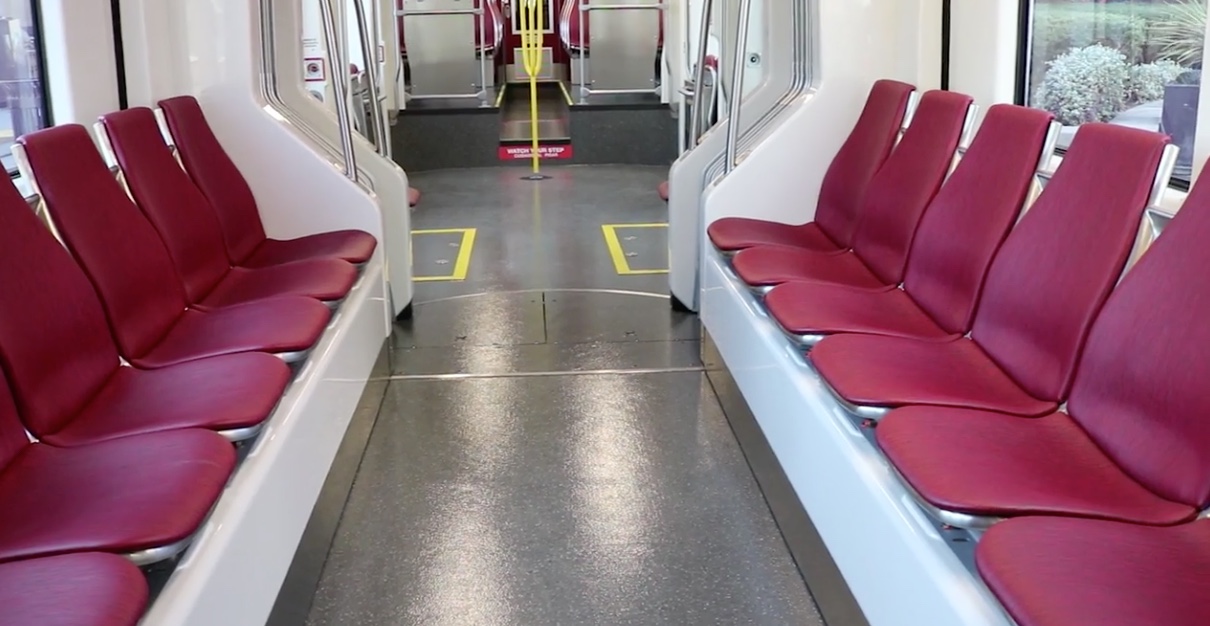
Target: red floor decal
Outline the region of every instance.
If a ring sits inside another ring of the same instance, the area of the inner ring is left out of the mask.
[[[572,158],[573,152],[571,144],[559,144],[555,145],[539,145],[539,159],[568,159]],[[500,160],[510,160],[531,159],[531,146],[525,145],[502,146],[498,150],[498,156]]]

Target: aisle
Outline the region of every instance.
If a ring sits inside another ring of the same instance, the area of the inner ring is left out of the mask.
[[[397,325],[383,397],[306,622],[312,626],[435,624],[819,624],[817,613],[700,365],[697,318],[670,311],[658,224],[666,220],[666,209],[653,190],[663,174],[659,168],[557,168],[536,201],[532,186],[511,183],[518,169],[472,170],[415,175],[413,184],[425,190],[425,203],[416,213],[417,230],[439,231],[417,238],[416,269],[460,278],[419,283],[413,321]]]

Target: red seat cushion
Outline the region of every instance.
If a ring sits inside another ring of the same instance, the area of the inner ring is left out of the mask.
[[[809,358],[821,375],[839,396],[856,405],[890,407],[912,404],[923,404],[974,408],[1022,415],[1039,416],[1055,410],[1058,403],[1032,397],[1024,391],[988,357],[974,342],[964,338],[943,342],[894,337],[858,335],[833,335],[822,340],[811,353]]]
[[[135,626],[142,615],[149,598],[148,584],[142,572],[126,558],[104,553],[80,553],[4,564],[0,566],[0,626]]]
[[[1019,626],[1066,626],[1081,625],[1112,626],[1202,626],[1210,619],[1207,607],[1210,596],[1210,522],[1204,521],[1162,528],[1089,520],[1057,518],[1025,518],[1003,522],[991,528],[979,543],[976,552],[977,568],[986,582]]]
[[[230,273],[200,304],[209,309],[217,308],[288,295],[303,295],[320,300],[338,300],[346,296],[357,280],[357,269],[339,259],[312,259],[283,265],[277,265],[251,270],[244,268],[232,268]]]
[[[297,262],[254,269],[236,267],[199,303],[208,309],[228,306],[287,295],[304,296],[326,301],[339,300],[346,296],[357,278],[356,268],[347,262],[334,259],[312,259]]]
[[[657,192],[660,198],[665,201],[669,200],[669,181],[664,181],[659,184],[657,188]]]
[[[725,218],[711,223],[708,234],[715,246],[723,250],[736,250],[757,245],[802,245],[811,249],[835,250],[849,247],[861,216],[862,199],[872,179],[894,148],[914,86],[891,80],[878,80],[873,84],[857,121],[825,172],[814,208],[815,221],[804,224],[790,225],[749,218]]]
[[[417,206],[421,199],[421,193],[417,188],[408,187],[408,201],[410,206]]]
[[[799,225],[792,225],[748,218],[729,217],[713,221],[708,228],[709,237],[716,247],[725,251],[733,251],[763,245],[780,245],[824,252],[836,252],[842,249],[826,235],[816,222]]]
[[[1198,512],[1193,507],[1161,498],[1130,477],[1097,447],[1074,420],[1060,412],[1033,419],[999,413],[953,408],[912,406],[893,410],[876,427],[877,442],[899,472],[925,500],[944,510],[987,516],[1062,515],[1106,519],[1145,524],[1172,524],[1191,519]]]
[[[193,309],[186,311],[177,323],[152,351],[142,357],[131,359],[131,363],[141,368],[159,368],[208,357],[247,352],[289,353],[308,350],[318,341],[331,317],[331,309],[314,299],[295,296],[274,298],[204,311]]]
[[[771,290],[765,297],[765,307],[786,331],[799,335],[822,335],[838,333],[854,333],[935,339],[952,339],[958,336],[943,329],[917,306],[904,291],[890,286],[879,290],[854,288],[849,286],[815,282],[791,282],[781,284]]]
[[[233,446],[217,434],[203,430],[177,430],[142,436],[122,438],[70,449],[32,443],[0,473],[0,508],[5,522],[0,527],[0,561],[81,551],[127,553],[171,545],[192,536],[218,499],[237,461]]]
[[[130,367],[121,367],[84,409],[60,429],[42,434],[43,439],[51,444],[72,446],[130,435],[186,428],[203,428],[222,431],[252,427],[262,423],[276,406],[291,376],[289,367],[278,358],[262,353],[244,353],[195,361],[157,370],[141,370]]]
[[[770,286],[792,281],[814,281],[877,289],[887,286],[853,252],[826,253],[782,246],[759,246],[742,250],[736,254],[733,260],[733,266],[738,276],[747,283],[754,286]]]
[[[376,239],[365,231],[352,230],[325,232],[287,240],[267,239],[246,258],[238,264],[242,267],[255,268],[286,264],[297,261],[327,258],[341,260],[355,264],[364,263],[370,259],[377,245]]]

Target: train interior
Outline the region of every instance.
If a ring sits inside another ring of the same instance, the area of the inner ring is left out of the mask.
[[[0,626],[148,626],[412,624],[768,624],[910,626],[1194,625],[1210,622],[1210,437],[1204,379],[1210,375],[1210,251],[1210,183],[1199,178],[1210,151],[1210,108],[1199,107],[1207,0],[883,0],[0,0],[0,157],[11,177],[0,198]]]

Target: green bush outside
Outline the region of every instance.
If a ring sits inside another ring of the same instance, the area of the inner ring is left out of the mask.
[[[1123,110],[1137,104],[1162,98],[1165,85],[1172,82],[1185,69],[1165,57],[1166,49],[1161,32],[1172,27],[1176,6],[1182,2],[1126,2],[1094,3],[1087,0],[1034,2],[1029,93],[1031,104],[1052,111],[1064,124],[1077,124],[1087,121],[1107,121]],[[1204,25],[1204,8],[1200,17]]]

